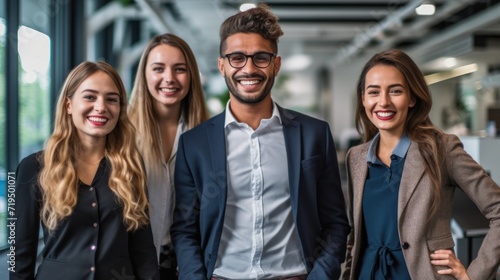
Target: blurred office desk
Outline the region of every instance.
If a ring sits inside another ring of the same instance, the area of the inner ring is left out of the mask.
[[[458,188],[455,192],[452,214],[452,225],[454,236],[457,242],[456,250],[457,256],[464,265],[468,266],[472,260],[476,257],[478,251],[489,228],[489,222],[482,214],[474,203],[467,197],[463,191]],[[474,136],[463,136],[459,138],[463,142],[465,151],[473,157],[498,184],[500,181],[500,138],[486,138]]]

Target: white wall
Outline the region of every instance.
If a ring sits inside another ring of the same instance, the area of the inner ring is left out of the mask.
[[[356,91],[357,81],[364,65],[375,53],[368,53],[363,55],[360,55],[334,67],[332,71],[332,79],[333,83],[332,90],[332,116],[331,121],[333,128],[334,137],[339,137],[344,133],[355,128],[355,121]]]
[[[364,64],[369,59],[358,58],[334,67],[331,71],[331,87],[332,93],[331,104],[330,123],[332,127],[332,131],[334,138],[338,138],[346,131],[355,128],[355,107],[356,101],[355,97],[357,80]]]
[[[453,106],[454,100],[458,90],[457,79],[452,79],[446,81],[440,82],[429,86],[429,87],[433,101],[433,106],[430,113],[430,117],[433,123],[439,128],[444,129],[444,125],[442,115],[444,110],[448,107]]]

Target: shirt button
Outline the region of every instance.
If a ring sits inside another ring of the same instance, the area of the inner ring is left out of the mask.
[[[92,203],[92,207],[96,207],[96,203],[94,203],[96,202]]]
[[[93,271],[91,272],[95,271],[95,267],[92,266],[90,269],[90,271]]]
[[[94,246],[93,244],[90,248],[92,249],[90,250],[95,250],[96,248],[95,244]]]
[[[93,187],[91,187],[90,186],[89,191],[93,191]]]
[[[402,245],[402,248],[406,250],[407,249],[411,246],[406,242],[405,241]]]
[[[99,225],[97,223],[93,223],[93,227],[95,228]]]

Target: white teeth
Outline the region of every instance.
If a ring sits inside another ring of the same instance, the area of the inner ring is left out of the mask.
[[[163,92],[168,92],[168,93],[177,91],[177,89],[173,88],[161,88],[160,90]]]
[[[92,117],[87,118],[91,121],[96,122],[100,122],[104,123],[108,120],[106,118]]]
[[[257,80],[244,80],[240,81],[241,84],[246,85],[251,85],[259,83],[259,81]]]
[[[389,117],[395,114],[392,112],[378,112],[377,115],[381,117]]]

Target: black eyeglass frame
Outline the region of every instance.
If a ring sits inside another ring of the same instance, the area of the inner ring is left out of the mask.
[[[268,52],[258,52],[251,55],[247,55],[243,53],[239,52],[235,52],[227,54],[226,54],[221,58],[227,58],[230,65],[232,67],[236,69],[240,69],[246,66],[247,62],[248,62],[248,58],[252,58],[252,62],[255,67],[263,69],[269,67],[270,63],[271,65],[272,58],[277,56],[277,54]],[[259,66],[255,63],[254,56],[258,55],[262,55],[260,54],[265,54],[270,56],[269,63],[265,66]],[[230,56],[235,55],[237,54],[237,55],[241,55],[245,57],[245,61],[243,65],[238,67],[233,66],[230,59]]]

